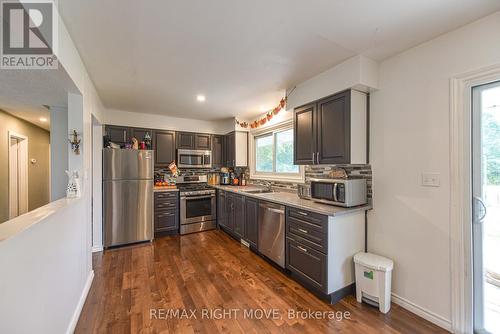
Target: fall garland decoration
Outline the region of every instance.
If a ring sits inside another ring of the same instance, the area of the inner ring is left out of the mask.
[[[263,117],[250,123],[246,122],[241,122],[236,119],[236,124],[237,124],[243,128],[248,128],[248,126],[253,129],[257,128],[264,125],[280,112],[283,108],[285,108],[288,98],[293,91],[294,91],[296,87],[295,85],[288,93],[285,97],[281,99],[279,105],[274,108],[274,109],[270,111]]]
[[[283,109],[286,105],[287,97],[283,97],[280,101],[279,105],[274,108],[274,109],[270,111],[263,117],[250,123],[246,122],[241,122],[236,119],[236,123],[243,128],[248,128],[248,126],[253,129],[262,126],[268,122],[266,121],[269,121]]]

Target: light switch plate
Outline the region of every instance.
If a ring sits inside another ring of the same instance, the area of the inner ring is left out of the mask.
[[[422,186],[429,187],[440,187],[440,174],[438,173],[422,173]]]

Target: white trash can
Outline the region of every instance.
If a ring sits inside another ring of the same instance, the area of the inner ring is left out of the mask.
[[[356,297],[359,304],[363,301],[371,305],[378,306],[380,311],[385,314],[390,310],[391,298],[391,281],[393,266],[393,261],[384,257],[369,253],[360,252],[354,256],[355,268],[356,290]]]

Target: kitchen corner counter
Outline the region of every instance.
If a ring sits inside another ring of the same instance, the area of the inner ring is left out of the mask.
[[[180,190],[177,188],[172,188],[158,187],[154,187],[153,190],[155,193],[158,192],[177,192]]]
[[[287,206],[309,211],[329,216],[337,216],[354,213],[362,211],[370,210],[373,208],[370,203],[360,206],[348,208],[341,207],[313,202],[312,200],[302,199],[294,192],[279,191],[267,193],[248,193],[251,191],[262,189],[262,187],[249,185],[250,186],[236,186],[210,185],[213,187],[220,190],[237,193],[245,196],[268,201],[280,204]]]

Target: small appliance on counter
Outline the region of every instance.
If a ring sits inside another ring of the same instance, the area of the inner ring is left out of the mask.
[[[310,194],[312,201],[345,207],[352,207],[367,204],[367,186],[366,179],[311,179]]]
[[[231,183],[230,177],[229,173],[220,173],[220,184],[223,185],[230,185]]]
[[[212,185],[216,185],[220,184],[220,174],[216,172],[212,172],[208,174],[208,184]]]
[[[311,188],[310,184],[300,184],[299,183],[297,192],[299,198],[304,199],[311,200]]]

